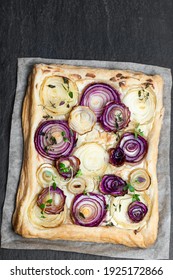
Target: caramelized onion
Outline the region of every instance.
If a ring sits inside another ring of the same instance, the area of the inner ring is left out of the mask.
[[[130,174],[130,181],[131,185],[135,188],[135,190],[139,191],[143,191],[149,188],[149,187],[151,183],[151,179],[148,173],[145,169],[141,168],[133,170]]]
[[[62,190],[57,187],[55,188],[52,186],[44,189],[43,190],[38,196],[37,201],[37,205],[47,214],[57,214],[62,213],[60,212],[64,210],[64,206],[66,198]],[[43,206],[45,207],[42,207]]]
[[[58,171],[59,174],[65,178],[70,178],[76,175],[77,171],[79,170],[80,160],[75,156],[71,156],[67,157],[63,157],[59,158],[56,162],[56,167]]]
[[[77,106],[71,111],[68,122],[70,127],[79,134],[84,134],[87,132],[91,131],[97,119],[93,111],[90,110],[89,107],[81,106]]]

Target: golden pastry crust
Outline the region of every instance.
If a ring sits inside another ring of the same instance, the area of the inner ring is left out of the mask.
[[[142,73],[120,70],[113,70],[63,65],[51,65],[37,64],[34,68],[32,73],[29,78],[29,83],[23,106],[22,122],[24,142],[24,152],[23,163],[17,197],[15,211],[13,217],[13,225],[15,232],[27,238],[42,238],[54,240],[59,239],[66,240],[99,242],[106,242],[110,243],[121,244],[132,247],[141,247],[145,248],[154,243],[157,237],[158,223],[158,192],[156,170],[159,138],[164,110],[162,100],[163,81],[161,77],[157,75],[153,76],[146,75]],[[30,219],[28,213],[29,206],[41,190],[35,175],[40,164],[45,163],[51,163],[50,161],[41,157],[35,149],[34,142],[34,135],[43,115],[43,108],[40,106],[39,95],[40,88],[44,79],[49,76],[57,76],[55,75],[67,77],[76,83],[79,89],[79,95],[85,86],[93,82],[104,82],[118,88],[123,93],[133,86],[138,86],[148,84],[153,86],[157,101],[153,125],[148,137],[149,149],[145,159],[145,163],[152,179],[152,190],[150,190],[151,208],[150,216],[146,225],[138,232],[137,230],[106,226],[90,227],[84,227],[73,224],[67,220],[66,222],[57,227],[52,228],[42,227],[34,224]]]

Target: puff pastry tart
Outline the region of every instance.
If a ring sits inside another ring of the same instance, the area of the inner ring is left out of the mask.
[[[39,238],[112,243],[135,247],[147,247],[154,243],[157,237],[158,221],[158,193],[156,171],[159,138],[163,114],[162,94],[163,82],[159,75],[151,76],[136,72],[61,65],[49,65],[37,64],[30,75],[28,88],[24,101],[22,118],[24,142],[24,156],[13,221],[14,230],[25,238]]]

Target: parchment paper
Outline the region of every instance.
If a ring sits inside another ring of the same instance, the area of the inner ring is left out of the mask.
[[[3,210],[1,248],[20,249],[47,249],[63,251],[69,251],[120,258],[139,259],[169,259],[170,228],[171,215],[170,172],[169,150],[170,146],[170,124],[171,102],[171,89],[172,81],[170,69],[154,66],[145,65],[133,63],[103,61],[69,60],[63,60],[35,58],[18,58],[18,75],[16,95],[12,120],[9,159],[9,165],[8,178],[5,202]],[[38,63],[58,63],[99,67],[122,69],[126,69],[143,72],[147,74],[160,74],[164,80],[164,105],[166,109],[164,117],[164,125],[162,128],[160,141],[158,167],[157,165],[159,188],[159,213],[160,217],[158,238],[154,246],[148,249],[131,248],[121,245],[103,244],[84,242],[60,241],[62,240],[54,241],[35,239],[26,239],[14,233],[11,226],[11,220],[15,205],[15,200],[20,172],[22,162],[23,144],[21,122],[21,116],[22,104],[26,89],[28,76],[31,71],[34,64]]]

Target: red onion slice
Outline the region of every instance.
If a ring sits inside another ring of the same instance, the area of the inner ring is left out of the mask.
[[[116,102],[112,101],[113,102],[109,102],[104,109],[102,116],[100,118],[101,123],[105,131],[111,132],[112,131],[116,132],[128,126],[128,125],[130,121],[130,112],[128,108],[123,104],[122,103],[118,104]]]
[[[66,121],[56,120],[52,120],[50,121],[46,121],[42,123],[41,124],[36,130],[34,139],[35,147],[38,153],[45,158],[52,160],[56,160],[58,158],[62,156],[68,156],[71,152],[72,151],[75,144],[75,142],[76,134],[69,127],[67,122]]]
[[[113,165],[118,167],[123,165],[125,162],[125,154],[123,150],[119,147],[115,148],[111,148],[109,151],[109,163]]]
[[[90,227],[98,226],[103,220],[106,214],[106,201],[104,196],[100,194],[89,192],[87,195],[81,194],[76,195],[73,201],[72,206],[72,210],[71,215],[72,213],[72,218],[75,224],[83,226]]]
[[[141,161],[145,156],[148,150],[148,144],[146,140],[141,136],[139,134],[136,138],[135,135],[136,134],[129,132],[125,133],[124,133],[120,140],[119,144],[118,145],[124,152],[125,154],[126,162],[133,163],[137,163]]]
[[[95,83],[90,85],[84,90],[80,103],[80,105],[89,107],[95,114],[97,117],[98,122],[106,104],[110,101],[114,101],[118,103],[120,103],[120,94],[116,89],[109,85],[104,83]]]
[[[128,215],[131,220],[135,223],[141,222],[140,221],[144,218],[148,211],[148,210],[147,206],[143,203],[138,201],[134,201],[136,202],[133,202],[129,205],[128,210]]]
[[[43,190],[39,195],[37,201],[37,205],[47,214],[58,214],[64,210],[64,208],[66,197],[63,192],[62,190],[57,187],[54,189],[52,185],[51,187],[44,188]]]
[[[77,171],[79,170],[80,160],[75,156],[70,156],[68,157],[62,157],[57,161],[56,162],[56,167],[58,171],[59,174],[65,178],[71,178],[71,177],[76,175]]]
[[[104,193],[102,194],[117,196],[125,196],[123,195],[127,194],[128,190],[125,190],[126,183],[123,179],[118,176],[112,174],[110,175],[104,175],[100,183],[99,188],[100,192]]]

